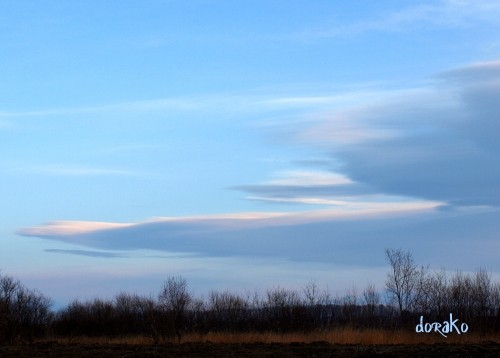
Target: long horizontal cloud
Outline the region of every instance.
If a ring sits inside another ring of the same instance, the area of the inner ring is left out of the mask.
[[[459,262],[464,265],[479,265],[498,270],[498,245],[496,236],[500,226],[498,211],[479,209],[473,211],[441,210],[437,207],[416,206],[405,210],[387,210],[383,215],[370,213],[347,215],[336,217],[332,211],[325,211],[293,214],[254,214],[185,218],[162,218],[135,224],[119,225],[112,224],[96,226],[85,222],[60,222],[49,225],[19,230],[21,235],[34,236],[111,252],[138,249],[157,250],[172,253],[188,253],[205,256],[227,256],[274,257],[300,261],[331,262],[342,264],[365,263],[369,265],[381,264],[384,247],[404,247],[430,262],[453,269]]]

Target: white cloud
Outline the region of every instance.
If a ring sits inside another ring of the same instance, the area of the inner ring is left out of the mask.
[[[276,174],[278,178],[270,180],[264,184],[275,185],[306,186],[317,185],[334,185],[349,184],[353,182],[350,179],[343,175],[330,172],[320,171],[290,170],[292,171],[284,171]]]
[[[29,236],[44,236],[49,234],[52,235],[71,235],[94,232],[102,230],[121,228],[127,227],[134,224],[120,223],[101,222],[79,221],[56,221],[54,222],[48,223],[42,226],[23,229],[22,234]]]
[[[433,212],[443,204],[438,202],[417,202],[365,203],[345,203],[339,207],[320,210],[297,212],[252,212],[180,217],[160,217],[137,223],[117,223],[74,221],[58,221],[39,226],[25,228],[18,231],[19,235],[41,237],[71,242],[76,239],[75,243],[82,239],[84,243],[89,239],[95,246],[106,245],[105,241],[100,243],[94,239],[102,234],[115,232],[117,236],[124,232],[148,232],[152,230],[157,230],[158,240],[168,240],[170,233],[186,235],[202,241],[206,235],[219,234],[223,232],[242,232],[249,229],[256,230],[275,227],[292,227],[298,225],[306,225],[316,223],[349,220],[362,220],[384,218],[389,216],[412,215],[418,213]],[[147,235],[137,234],[132,237],[133,245],[141,249],[141,242],[148,246]],[[126,247],[126,238],[123,243]]]
[[[411,198],[393,197],[378,195],[371,201],[362,201],[371,198],[366,196],[344,197],[336,197],[332,198],[324,197],[306,197],[298,196],[294,197],[260,196],[248,196],[247,199],[252,200],[256,200],[270,202],[303,204],[336,207],[338,209],[338,216],[341,217],[341,211],[348,213],[355,213],[360,216],[369,212],[376,212],[381,215],[385,212],[392,213],[421,208],[429,208],[433,206],[437,207],[446,204],[437,202],[427,202],[419,200],[412,200]]]
[[[381,213],[385,211],[402,211],[412,208],[445,205],[439,202],[427,202],[407,197],[383,195],[371,192],[354,182],[345,175],[332,172],[322,171],[290,170],[275,173],[276,178],[257,185],[243,186],[234,188],[251,194],[245,199],[274,203],[283,203],[313,205],[318,205],[335,208],[338,216],[342,216],[341,212],[359,214],[378,211]]]

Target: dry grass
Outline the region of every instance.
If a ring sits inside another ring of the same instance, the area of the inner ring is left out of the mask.
[[[352,328],[342,328],[328,331],[304,333],[300,332],[290,333],[259,332],[237,333],[211,332],[202,334],[188,333],[182,338],[181,343],[194,342],[206,342],[231,344],[254,343],[279,343],[284,344],[297,342],[304,343],[309,343],[321,341],[333,344],[385,345],[406,344],[434,344],[439,343],[462,344],[468,343],[475,344],[486,342],[500,343],[500,334],[480,335],[471,333],[463,334],[450,334],[446,339],[437,333],[429,334],[419,334],[407,331],[393,331],[378,329],[357,330]],[[153,343],[152,338],[139,336],[117,338],[89,337],[60,338],[55,340],[60,343],[99,344],[106,345],[110,344],[149,345]]]
[[[486,341],[500,343],[500,335],[493,335],[481,336],[472,334],[450,335],[445,338],[436,333],[434,334],[417,334],[413,332],[401,331],[391,331],[379,329],[359,330],[348,328],[339,329],[323,332],[299,333],[285,333],[281,334],[272,332],[258,333],[224,333],[216,332],[204,334],[197,334],[187,335],[183,338],[182,342],[199,342],[228,343],[290,343],[294,342],[309,343],[320,341],[327,342],[331,344],[359,344],[364,345],[417,344],[422,343],[426,344],[443,343],[480,343]]]

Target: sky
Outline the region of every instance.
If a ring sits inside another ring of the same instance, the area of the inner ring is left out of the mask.
[[[78,298],[111,297],[122,291],[155,296],[168,276],[183,275],[193,293],[206,294],[212,289],[259,290],[278,286],[299,289],[312,281],[336,294],[373,284],[382,292],[388,268],[383,251],[387,248],[410,250],[416,262],[437,270],[474,272],[481,268],[500,278],[500,44],[500,2],[487,0],[382,1],[290,0],[146,0],[72,1],[26,0],[0,2],[0,273],[19,278],[24,284],[52,297],[57,306]]]

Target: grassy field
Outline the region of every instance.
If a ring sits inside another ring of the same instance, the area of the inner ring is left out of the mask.
[[[488,342],[500,344],[500,334],[491,334],[483,335],[468,333],[459,335],[451,333],[446,339],[437,333],[422,334],[406,331],[393,331],[378,329],[355,330],[349,327],[330,331],[304,333],[300,332],[292,333],[259,332],[237,333],[211,332],[203,334],[185,334],[179,343],[197,343],[236,344],[259,343],[269,344],[276,343],[282,344],[324,342],[330,344],[382,345],[443,344],[480,344],[484,342]],[[64,344],[72,343],[91,344],[117,344],[150,345],[154,343],[150,337],[133,336],[135,337],[105,338],[84,337],[62,338],[53,339],[52,341]]]

